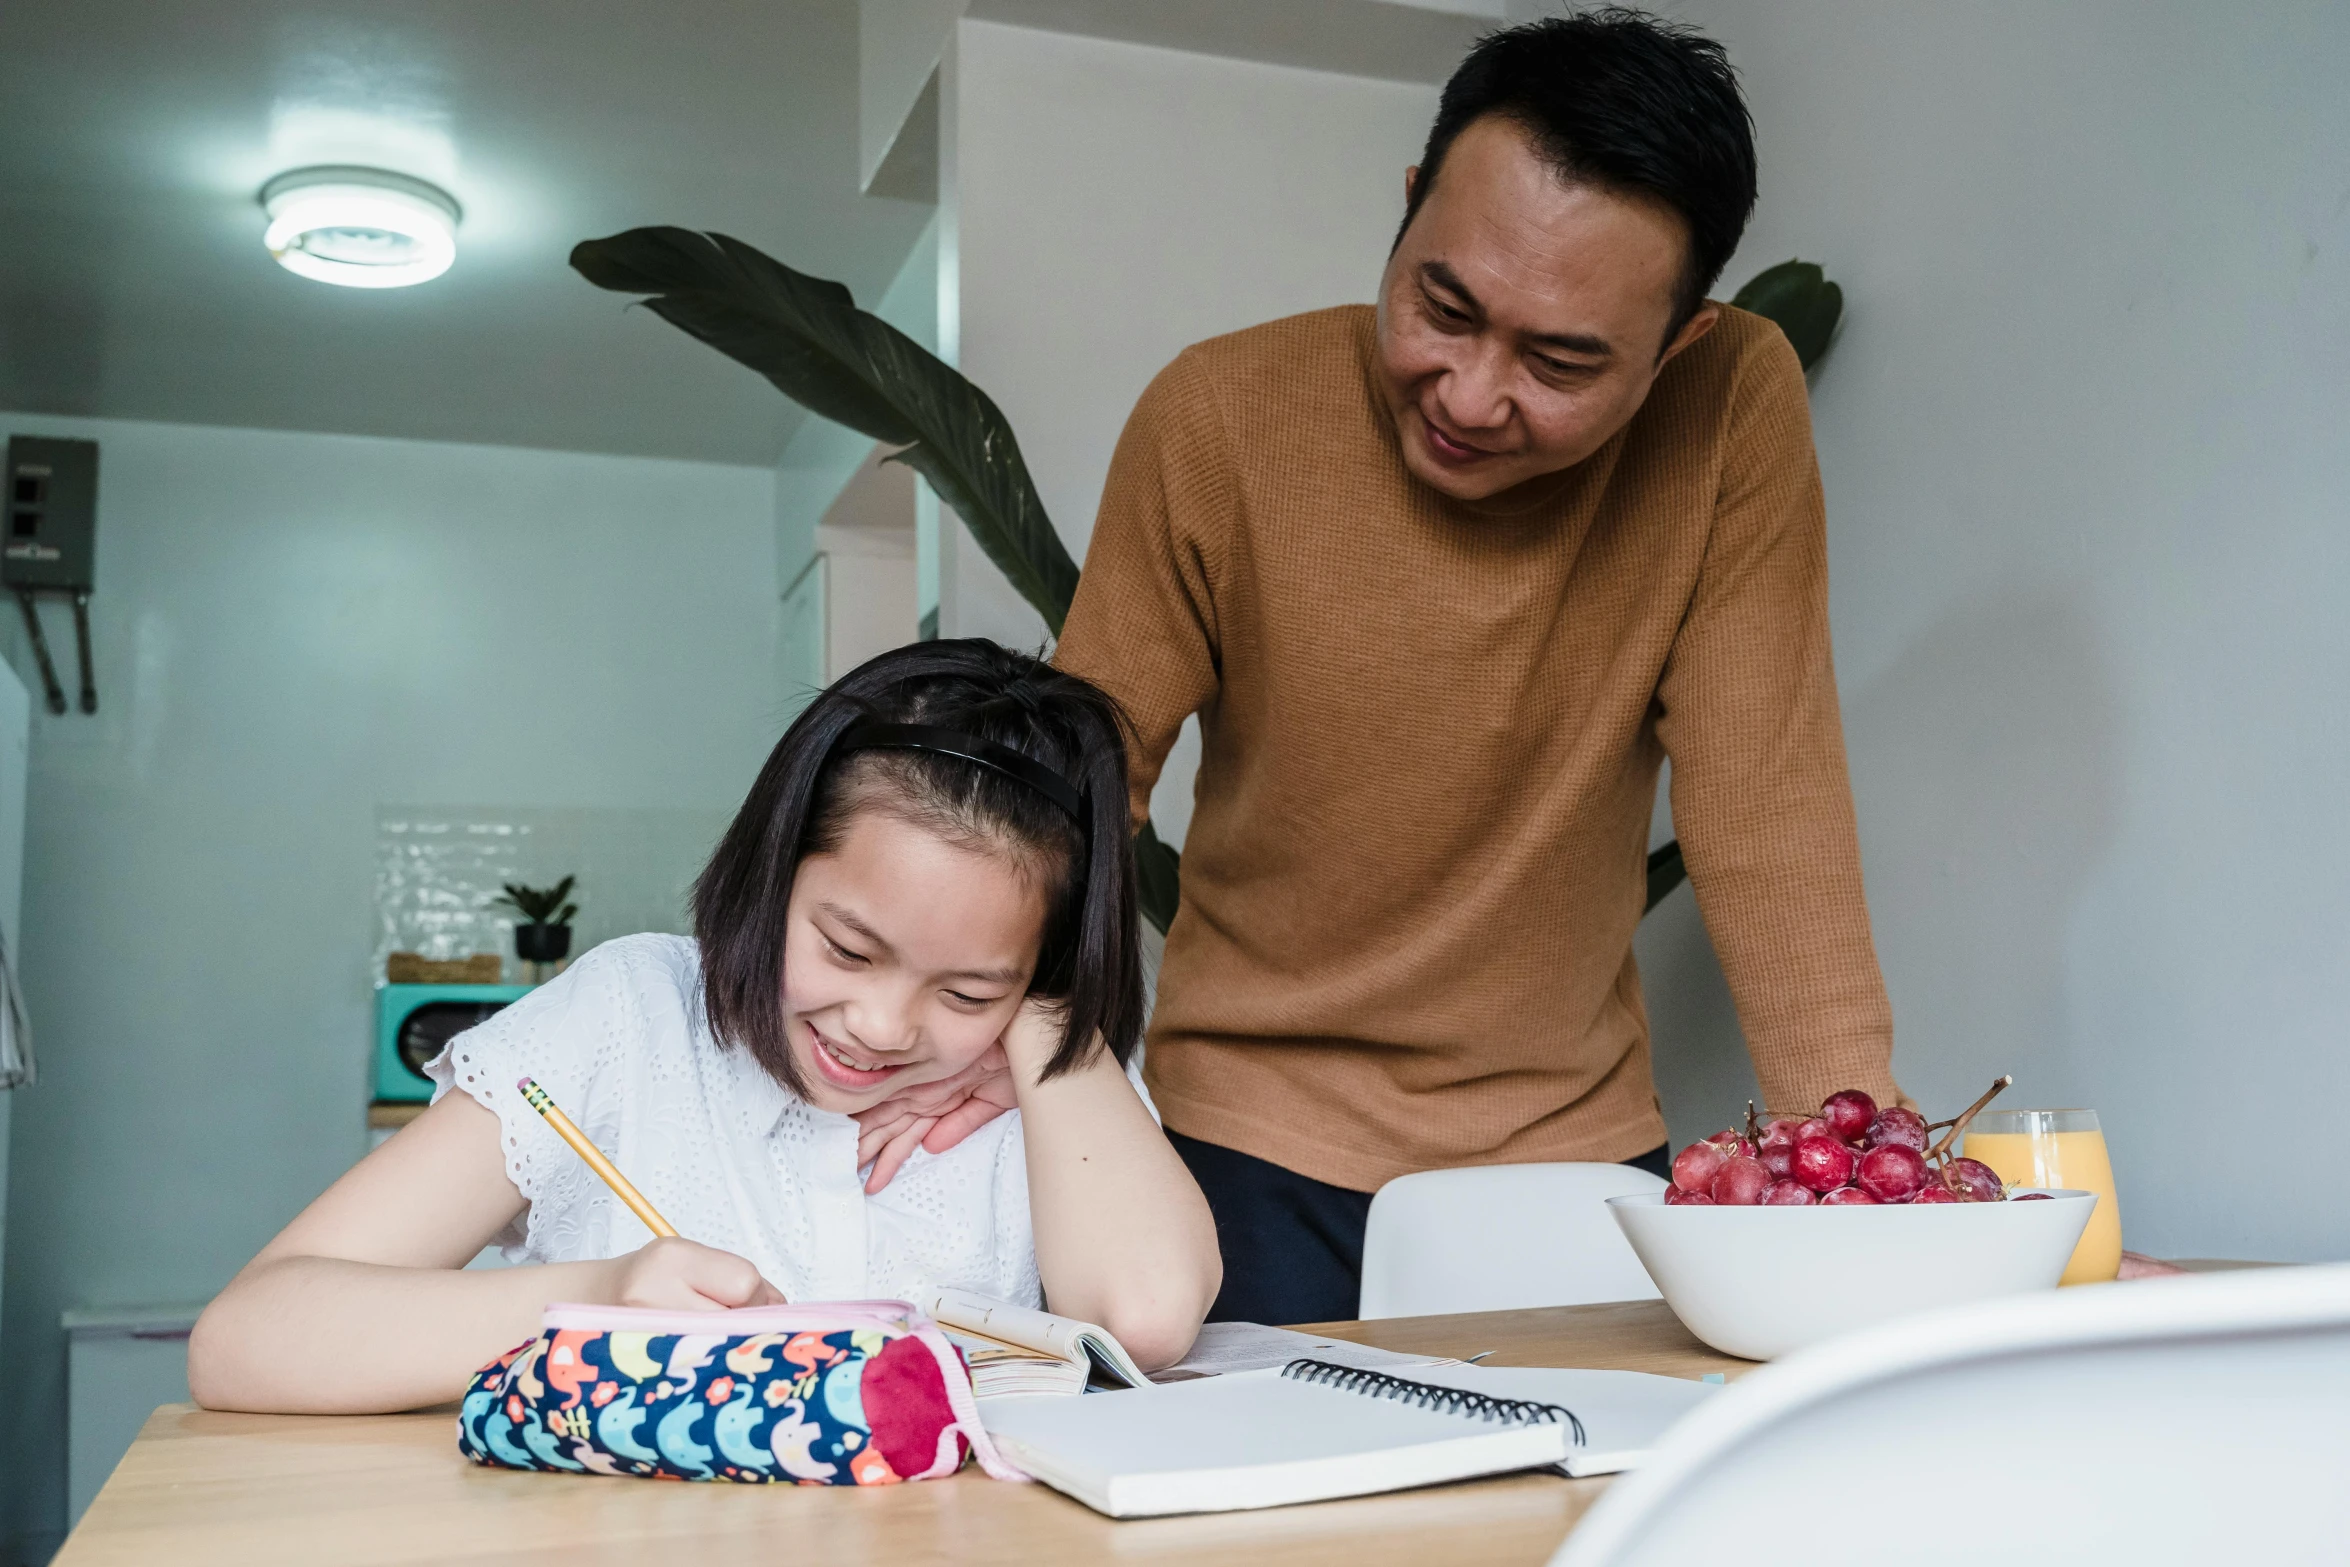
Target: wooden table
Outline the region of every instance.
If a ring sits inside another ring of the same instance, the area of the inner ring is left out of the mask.
[[[1054,1564],[1128,1559],[1164,1567],[1274,1563],[1311,1567],[1543,1562],[1607,1482],[1528,1474],[1360,1499],[1253,1512],[1113,1522],[1039,1485],[999,1484],[970,1469],[949,1480],[876,1488],[666,1484],[482,1469],[457,1455],[452,1412],[358,1417],[234,1415],[170,1404],[155,1412],[56,1559],[57,1567],[170,1561],[178,1567],[422,1563],[626,1563],[630,1567],[723,1567],[723,1563]],[[1564,1365],[1641,1370],[1691,1378],[1752,1368],[1699,1345],[1659,1301],[1321,1325],[1314,1331],[1403,1351],[1464,1357],[1492,1349],[1487,1365]]]

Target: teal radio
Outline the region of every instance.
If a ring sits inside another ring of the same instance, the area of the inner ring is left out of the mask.
[[[531,990],[525,985],[379,984],[374,1079],[376,1102],[421,1102],[431,1099],[432,1085],[422,1069],[456,1035],[484,1020]]]

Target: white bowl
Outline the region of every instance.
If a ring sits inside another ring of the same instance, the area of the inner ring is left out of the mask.
[[[2048,1201],[1820,1207],[1666,1206],[1661,1193],[1606,1198],[1615,1219],[1669,1306],[1694,1335],[1718,1351],[1761,1361],[1830,1337],[1914,1312],[2057,1286],[2097,1199],[2092,1192],[2050,1189]]]

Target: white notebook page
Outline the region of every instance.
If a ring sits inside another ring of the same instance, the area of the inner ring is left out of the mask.
[[[991,1399],[984,1423],[1007,1456],[1045,1482],[1112,1516],[1231,1510],[1357,1495],[1558,1463],[1568,1454],[1564,1424],[1509,1424],[1282,1377],[1277,1371],[1258,1371],[1173,1384],[1148,1392],[1122,1392],[1082,1398]]]

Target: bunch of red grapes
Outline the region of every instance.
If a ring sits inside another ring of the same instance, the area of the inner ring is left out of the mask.
[[[1759,1126],[1750,1105],[1745,1135],[1728,1129],[1683,1149],[1673,1161],[1667,1205],[1864,1205],[2003,1201],[2007,1195],[2000,1177],[1982,1162],[1949,1155],[1947,1150],[1974,1110],[1951,1122],[1930,1124],[1915,1110],[1893,1105],[1880,1110],[1871,1096],[1854,1088],[1832,1094],[1812,1116],[1780,1115]],[[1949,1133],[1930,1147],[1931,1132],[1947,1127]]]

